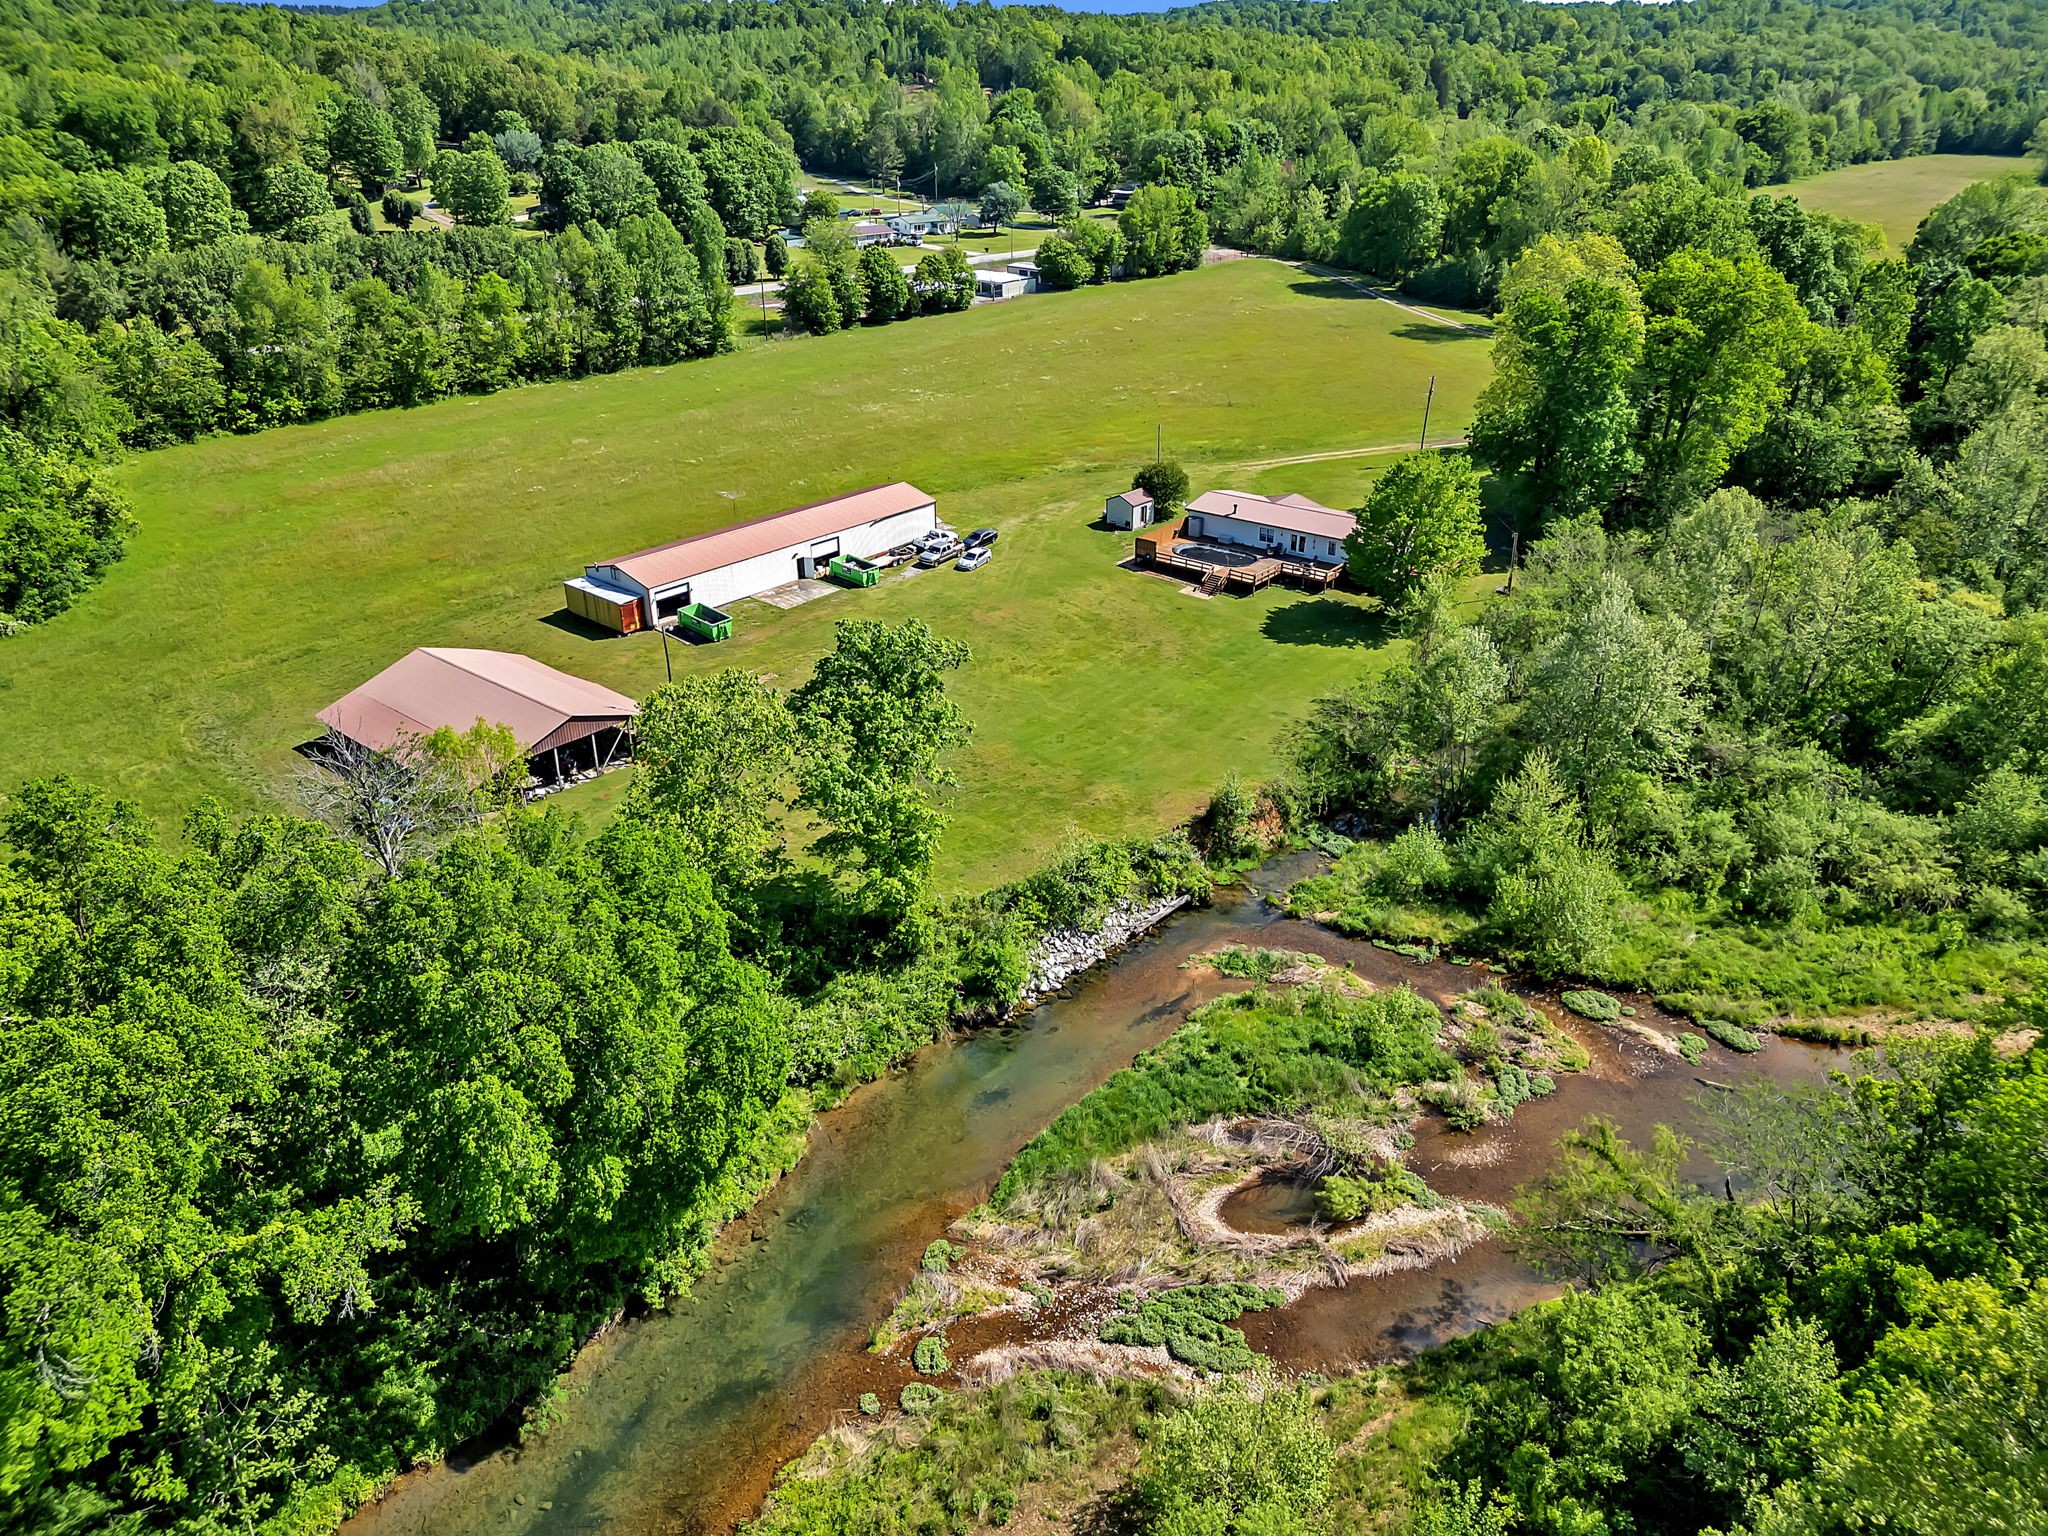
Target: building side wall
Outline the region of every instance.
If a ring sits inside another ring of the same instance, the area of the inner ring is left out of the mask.
[[[797,556],[808,554],[815,541],[807,540],[702,573],[688,581],[691,600],[720,608],[797,579]],[[869,557],[930,531],[937,522],[935,504],[928,504],[837,535],[840,553]]]
[[[1293,532],[1250,521],[1209,513],[1191,515],[1189,520],[1191,533],[1221,542],[1303,556],[1320,561],[1341,561],[1345,558],[1343,542],[1313,535],[1306,536],[1306,548],[1297,551],[1290,548]]]
[[[644,613],[652,613],[650,594],[646,586],[611,564],[585,566],[585,576],[602,585],[614,587],[638,595],[642,600]]]

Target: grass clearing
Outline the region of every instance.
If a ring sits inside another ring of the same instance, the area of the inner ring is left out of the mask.
[[[1050,295],[892,327],[753,346],[734,356],[208,441],[139,457],[121,470],[141,523],[128,558],[73,610],[0,646],[0,785],[59,769],[83,774],[172,822],[206,793],[247,809],[273,801],[321,707],[418,644],[509,648],[639,697],[665,675],[659,639],[599,637],[561,612],[559,583],[587,562],[876,482],[905,477],[933,492],[956,527],[998,526],[997,558],[980,572],[894,573],[871,592],[838,592],[790,611],[744,602],[731,643],[673,649],[677,671],[746,667],[797,684],[845,617],[919,618],[975,647],[956,692],[978,730],[962,761],[940,876],[951,884],[986,884],[1031,868],[1075,829],[1098,835],[1163,824],[1199,805],[1224,773],[1266,771],[1278,729],[1311,699],[1376,663],[1383,630],[1356,599],[1272,588],[1249,598],[1194,599],[1179,583],[1116,568],[1132,538],[1095,527],[1101,503],[1153,449],[1155,423],[1201,485],[1244,480],[1239,468],[1284,456],[1409,440],[1429,374],[1438,378],[1432,433],[1461,431],[1489,371],[1487,344],[1273,262],[1246,259],[1164,279]],[[1376,458],[1262,471],[1257,488],[1331,495],[1325,476],[1381,468]],[[580,792],[595,814],[624,786],[616,775]]]
[[[1793,193],[1804,206],[1880,227],[1892,251],[1903,251],[1927,213],[1972,183],[1998,179],[2016,172],[2032,174],[2038,162],[2020,157],[1954,154],[1937,154],[1849,166],[1765,191]]]

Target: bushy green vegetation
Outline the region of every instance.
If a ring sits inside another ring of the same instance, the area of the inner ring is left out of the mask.
[[[1181,1030],[1064,1113],[1019,1153],[990,1199],[998,1210],[1025,1186],[1063,1171],[1084,1170],[1093,1159],[1113,1156],[1172,1129],[1220,1115],[1277,1112],[1335,1101],[1355,1103],[1360,1082],[1380,1090],[1456,1073],[1456,1062],[1434,1042],[1442,1019],[1435,1005],[1402,988],[1359,997],[1320,987],[1278,993],[1253,992],[1220,999],[1197,1010]]]
[[[1395,1210],[1407,1204],[1430,1208],[1440,1203],[1441,1198],[1413,1171],[1395,1163],[1372,1175],[1333,1173],[1323,1178],[1315,1189],[1318,1211],[1328,1220],[1343,1222]]]
[[[1098,1326],[1097,1335],[1106,1343],[1166,1348],[1173,1359],[1206,1372],[1226,1374],[1251,1370],[1260,1358],[1248,1348],[1243,1332],[1227,1325],[1245,1313],[1283,1305],[1287,1297],[1281,1291],[1242,1284],[1183,1286],[1132,1299]]]
[[[1270,948],[1228,945],[1200,957],[1198,962],[1222,975],[1253,980],[1262,983],[1270,982],[1282,972],[1297,966],[1319,966],[1325,963],[1319,957],[1304,952]]]
[[[1159,1387],[1114,1380],[1103,1382],[1040,1373],[1020,1377],[980,1392],[943,1394],[929,1410],[929,1431],[907,1441],[883,1437],[855,1450],[824,1440],[780,1477],[766,1507],[749,1528],[757,1536],[822,1536],[826,1531],[854,1536],[901,1536],[974,1523],[1005,1524],[1027,1489],[1086,1488],[1097,1457],[1140,1421],[1166,1405]]]
[[[157,844],[133,809],[61,779],[24,787],[6,809],[0,940],[0,1100],[8,1107],[0,1179],[12,1217],[4,1264],[6,1369],[16,1392],[6,1520],[24,1529],[111,1528],[146,1517],[193,1532],[335,1522],[386,1476],[489,1425],[549,1381],[580,1340],[616,1305],[687,1282],[717,1229],[793,1156],[805,1115],[784,1085],[789,1046],[770,978],[735,952],[730,922],[672,830],[634,819],[586,842],[558,818],[519,814],[384,877],[355,847],[317,825],[277,816],[233,824],[213,806],[196,810],[183,846]],[[230,1424],[238,1454],[217,1453]]]
[[[905,1385],[899,1394],[899,1405],[904,1413],[914,1415],[930,1414],[947,1396],[940,1388],[927,1383],[914,1381]]]
[[[1598,1021],[1612,1022],[1622,1016],[1622,1005],[1615,999],[1604,993],[1586,989],[1568,989],[1560,993],[1560,1000],[1565,1006],[1582,1017]]]
[[[1478,1488],[1507,1528],[1658,1533],[1718,1529],[1779,1536],[1852,1530],[1876,1521],[1915,1534],[1970,1529],[1993,1507],[2026,1526],[2044,1511],[2043,1334],[2039,1161],[2009,1155],[2044,1128],[2044,1049],[2002,1062],[1983,1043],[1895,1059],[1848,1091],[1747,1088],[1723,1097],[1710,1146],[1749,1194],[1737,1205],[1703,1195],[1682,1176],[1683,1151],[1673,1139],[1634,1149],[1597,1124],[1569,1140],[1561,1166],[1522,1201],[1526,1247],[1561,1272],[1612,1283],[1533,1310],[1419,1364],[1418,1381],[1458,1411],[1460,1427],[1433,1470],[1445,1490]],[[1673,1256],[1649,1273],[1644,1255]]]

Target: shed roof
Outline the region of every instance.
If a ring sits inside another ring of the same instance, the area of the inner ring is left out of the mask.
[[[1116,493],[1117,497],[1130,504],[1150,503],[1153,499],[1150,493],[1141,488],[1133,488]]]
[[[509,728],[528,756],[628,720],[638,713],[634,700],[600,685],[561,672],[523,655],[484,649],[420,647],[321,711],[317,717],[335,731],[374,750],[387,751],[409,737],[428,734],[444,725],[461,732],[481,719]]]
[[[934,498],[906,482],[894,482],[815,502],[687,538],[603,563],[653,591],[749,558],[828,537],[934,504]]]
[[[1353,513],[1328,508],[1296,493],[1272,499],[1233,490],[1222,489],[1205,492],[1188,503],[1188,511],[1216,517],[1229,518],[1321,538],[1342,540],[1356,528],[1356,517]]]

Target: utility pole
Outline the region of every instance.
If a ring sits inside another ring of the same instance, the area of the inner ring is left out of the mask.
[[[1155,426],[1155,463],[1163,461],[1163,423]]]
[[[670,658],[669,643],[669,631],[667,626],[657,621],[656,628],[662,639],[667,680],[672,683],[673,677],[672,662]]]
[[[1421,436],[1419,444],[1419,451],[1427,449],[1427,428],[1433,398],[1436,376],[1430,376],[1423,415]]]

